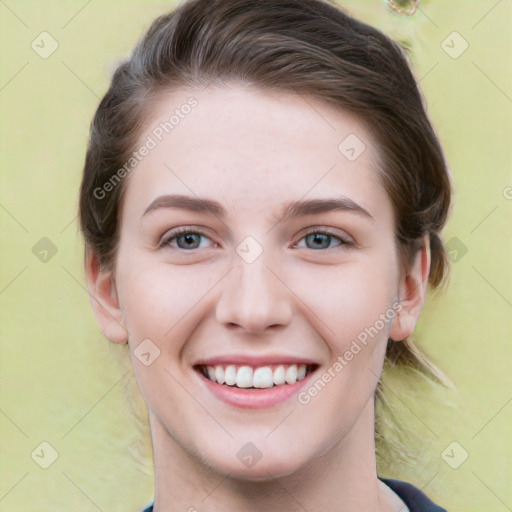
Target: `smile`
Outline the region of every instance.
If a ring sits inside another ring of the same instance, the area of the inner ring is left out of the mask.
[[[196,368],[201,372],[203,376],[216,383],[227,386],[231,386],[242,389],[269,389],[277,386],[292,385],[304,379],[313,369],[313,365],[299,364],[280,364],[260,366],[255,367],[247,365],[219,365],[200,365]]]
[[[193,368],[205,387],[206,391],[224,403],[238,408],[253,409],[269,408],[280,405],[298,394],[315,371],[319,368],[319,364],[309,361],[287,357],[267,358],[254,358],[242,357],[225,357],[214,360],[197,362]]]

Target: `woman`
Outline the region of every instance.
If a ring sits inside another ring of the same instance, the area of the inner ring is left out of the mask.
[[[86,270],[95,315],[105,336],[115,343],[127,343],[138,384],[147,405],[154,454],[155,500],[146,510],[313,511],[444,511],[413,485],[377,476],[375,448],[375,397],[385,358],[427,370],[424,360],[407,338],[412,333],[423,306],[428,286],[438,287],[446,273],[446,254],[440,234],[449,213],[451,186],[442,151],[424,109],[418,89],[401,49],[382,33],[348,16],[335,4],[325,0],[187,0],[174,11],[155,20],[128,61],[118,68],[93,120],[80,195],[80,221],[86,244]]]

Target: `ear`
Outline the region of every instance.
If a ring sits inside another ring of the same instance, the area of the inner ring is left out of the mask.
[[[128,341],[128,333],[124,326],[123,316],[119,304],[113,275],[111,271],[102,270],[98,257],[92,251],[88,251],[86,255],[85,268],[90,297],[93,310],[95,316],[102,333],[111,341],[115,343],[123,344]]]
[[[416,324],[424,305],[427,290],[431,259],[429,234],[423,237],[421,248],[417,252],[414,258],[413,264],[405,276],[401,276],[399,288],[399,300],[402,307],[398,312],[392,322],[389,334],[390,338],[395,341],[401,341],[411,335],[414,330]]]

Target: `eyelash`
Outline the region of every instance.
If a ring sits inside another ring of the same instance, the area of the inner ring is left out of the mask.
[[[340,244],[330,249],[333,249],[337,247],[341,248],[344,246],[348,247],[354,245],[351,241],[341,237],[330,230],[326,228],[314,228],[314,227],[307,230],[307,232],[303,234],[300,240],[312,234],[316,234],[325,235],[339,240]],[[315,249],[310,249],[313,250]]]
[[[201,236],[206,238],[210,238],[206,233],[200,230],[186,227],[178,228],[166,234],[158,246],[163,247],[168,246],[173,240],[177,239],[180,235],[187,234],[192,234]],[[339,240],[340,244],[328,249],[340,248],[344,246],[349,247],[354,245],[354,243],[343,238],[337,235],[329,229],[311,228],[305,233],[304,233],[299,241],[312,234],[325,235]],[[180,250],[187,251],[185,248]],[[197,249],[189,249],[191,251]],[[323,251],[327,249],[319,249]],[[315,250],[314,248],[309,250]]]

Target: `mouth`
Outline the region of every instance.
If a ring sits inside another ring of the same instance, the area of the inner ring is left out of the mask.
[[[303,380],[316,370],[318,364],[286,364],[273,364],[257,366],[238,364],[195,365],[193,369],[198,372],[206,379],[221,386],[235,388],[243,390],[263,390],[275,388],[292,386]]]

